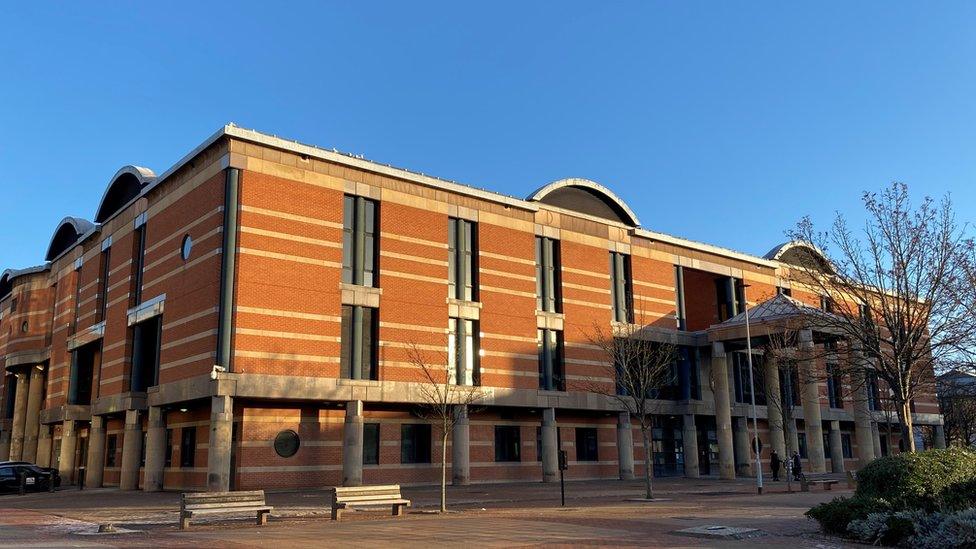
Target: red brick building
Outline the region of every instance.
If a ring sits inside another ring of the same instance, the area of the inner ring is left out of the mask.
[[[432,483],[438,478],[438,430],[417,413],[420,371],[408,352],[413,348],[444,358],[456,383],[479,386],[484,398],[455,429],[448,453],[456,483],[555,479],[557,448],[569,452],[569,478],[618,478],[642,473],[643,450],[635,425],[614,400],[587,390],[593,380],[613,385],[602,373],[602,355],[587,336],[594,327],[640,322],[650,338],[680,345],[672,384],[659,390],[653,448],[656,475],[751,475],[747,387],[742,371],[742,337],[736,314],[762,303],[818,307],[820,298],[796,283],[790,261],[797,245],[783,245],[761,258],[650,231],[614,192],[589,180],[567,179],[544,186],[523,200],[227,125],[159,176],[144,168],[125,166],[112,178],[91,221],[67,217],[56,227],[42,267],[5,271],[0,279],[0,456],[57,466],[69,482],[85,467],[87,485],[151,490],[281,488],[364,483]],[[797,391],[792,421],[771,423],[772,407],[759,406],[763,460],[791,436],[809,459],[808,471],[839,470],[888,451],[877,427],[888,420],[876,406],[844,392],[844,381]],[[916,425],[932,430],[939,445],[942,420],[934,397],[916,402]],[[821,339],[808,331],[802,344],[820,346]]]

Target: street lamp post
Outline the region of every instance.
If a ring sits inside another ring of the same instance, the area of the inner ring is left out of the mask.
[[[743,297],[744,305],[747,351],[747,361],[749,372],[749,376],[751,403],[751,409],[753,424],[753,444],[756,462],[756,472],[757,488],[758,494],[762,494],[763,490],[763,475],[758,434],[758,425],[757,412],[755,398],[755,390],[752,353],[750,327],[749,318],[748,303]],[[743,296],[748,285],[742,284],[743,292]]]

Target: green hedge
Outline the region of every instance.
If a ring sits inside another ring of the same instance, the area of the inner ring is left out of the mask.
[[[856,496],[852,498],[840,497],[828,502],[817,505],[804,514],[816,520],[824,531],[831,534],[846,536],[848,532],[847,528],[851,521],[865,519],[869,514],[886,512],[892,510],[891,504],[883,500],[858,497]]]
[[[959,448],[951,448],[914,453],[904,453],[875,460],[857,473],[858,484],[856,496],[861,498],[886,500],[896,510],[922,509],[930,512],[942,509],[944,497],[953,499],[952,507],[958,508],[960,496],[954,486],[976,481],[976,452]]]

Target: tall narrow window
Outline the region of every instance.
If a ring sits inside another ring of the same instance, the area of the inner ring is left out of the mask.
[[[719,321],[727,320],[738,314],[744,310],[745,302],[744,289],[741,279],[733,277],[723,277],[715,279]]]
[[[820,308],[822,311],[830,313],[833,312],[833,304],[832,300],[829,296],[822,295],[820,298]]]
[[[110,257],[111,247],[107,247],[100,253],[99,268],[98,292],[97,315],[97,322],[105,321],[108,301],[108,283],[110,268]]]
[[[196,427],[182,427],[181,432],[180,457],[180,467],[194,467],[195,463],[196,443]]]
[[[375,465],[379,464],[380,434],[380,424],[376,423],[367,423],[363,425],[363,465]]]
[[[376,287],[376,268],[377,256],[376,249],[377,205],[375,201],[358,196],[346,195],[344,201],[343,254],[343,261],[342,282],[371,287]]]
[[[133,240],[133,265],[131,299],[130,306],[134,306],[139,305],[142,301],[142,292],[146,239],[146,235],[145,231],[146,227],[144,223],[134,230]]]
[[[837,347],[835,342],[826,342],[825,347],[827,354],[825,360],[826,364],[827,380],[828,403],[830,408],[843,408],[843,392],[842,388],[843,382],[841,375],[838,374],[837,355]]]
[[[173,429],[166,429],[166,437],[165,444],[166,452],[164,460],[164,467],[172,467],[173,441]]]
[[[580,427],[576,427],[576,457],[577,461],[598,461],[598,437],[596,428]]]
[[[342,309],[341,329],[340,376],[347,379],[378,380],[378,337],[378,315],[376,310],[368,307],[344,305]]]
[[[13,418],[15,409],[17,383],[16,382],[16,376],[12,374],[5,375],[4,389],[5,387],[5,397],[2,419],[9,419]]]
[[[430,424],[403,424],[401,427],[401,463],[431,463],[431,428]]]
[[[633,305],[631,267],[631,259],[629,255],[616,252],[610,252],[611,296],[613,315],[614,319],[618,322],[633,323]]]
[[[449,218],[449,297],[460,300],[471,301],[478,301],[477,272],[477,224],[468,220]]]
[[[75,290],[74,297],[74,313],[72,319],[71,329],[72,333],[76,333],[78,320],[80,309],[81,278],[81,270],[79,266],[74,271]]]
[[[470,320],[455,318],[449,318],[449,371],[450,383],[461,385],[480,385],[479,359],[479,343],[478,322]]]
[[[687,329],[687,321],[685,300],[684,287],[684,278],[683,267],[679,265],[675,265],[675,278],[676,300],[676,319],[677,329],[682,331]]]
[[[879,385],[878,380],[878,376],[876,372],[870,369],[865,369],[865,378],[868,406],[868,408],[873,411],[877,411],[882,409],[882,405],[880,397]]]
[[[105,465],[108,467],[115,467],[117,462],[118,436],[115,434],[111,434],[106,437]]]
[[[77,348],[72,352],[69,377],[68,398],[68,404],[77,405],[87,405],[91,403],[96,362],[99,358],[100,342],[96,341]]]
[[[539,383],[540,389],[546,390],[561,391],[565,390],[563,358],[563,337],[562,332],[556,330],[540,329],[537,333],[537,339],[539,362]]]
[[[156,316],[133,326],[133,340],[130,382],[130,390],[134,392],[145,392],[147,388],[158,384],[159,368],[159,361],[162,325],[160,316]]]
[[[545,237],[536,237],[537,310],[541,311],[557,313],[562,312],[560,269],[561,271],[559,241]]]
[[[520,450],[520,426],[503,426],[495,425],[495,462],[516,462],[521,461]]]

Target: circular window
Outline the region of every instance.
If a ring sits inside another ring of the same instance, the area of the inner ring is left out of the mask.
[[[28,331],[29,327],[29,325],[27,321],[22,322],[21,331],[26,333]]]
[[[181,249],[181,256],[184,261],[188,260],[191,254],[193,244],[191,236],[187,234],[182,238]]]
[[[297,452],[300,446],[300,439],[297,433],[292,430],[286,430],[279,432],[274,441],[274,449],[279,456],[286,458],[294,456]]]

